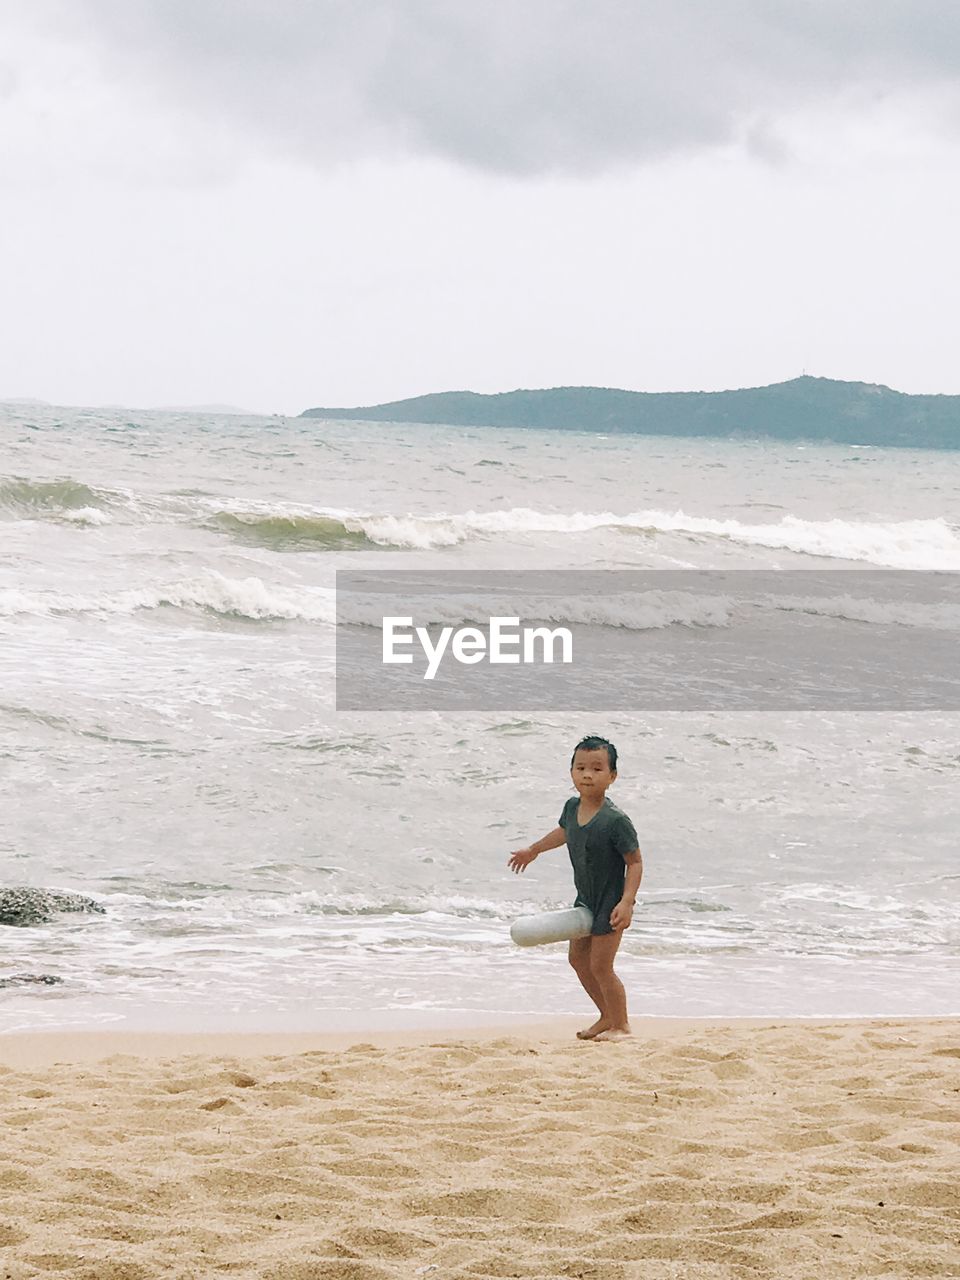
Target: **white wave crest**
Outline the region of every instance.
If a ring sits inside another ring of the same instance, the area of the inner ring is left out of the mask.
[[[93,526],[103,526],[113,522],[113,518],[108,512],[92,507],[86,507],[73,510],[66,509],[58,513],[57,518],[64,522]]]
[[[97,595],[77,595],[48,592],[0,591],[0,616],[84,614],[125,615],[166,606],[252,620],[276,620],[333,622],[335,617],[333,592],[325,589],[287,588],[265,584],[260,578],[231,579],[212,570],[204,574],[179,582]]]
[[[832,519],[816,521],[788,515],[776,523],[756,524],[649,509],[621,515],[608,511],[593,513],[544,513],[526,507],[484,512],[469,511],[460,514],[382,515],[327,509],[316,514],[336,519],[350,532],[362,534],[374,544],[424,550],[457,545],[471,539],[509,535],[563,534],[575,535],[603,529],[652,535],[667,533],[722,539],[740,544],[901,569],[960,570],[960,531],[942,518],[889,522]]]
[[[701,628],[730,627],[746,608],[775,612],[800,612],[861,623],[960,631],[960,605],[949,602],[924,602],[872,599],[844,594],[817,596],[751,592],[747,581],[745,595],[649,590],[603,595],[538,595],[523,591],[515,595],[449,593],[412,596],[408,604],[416,626],[484,624],[492,617],[518,617],[524,623],[599,626],[641,631],[677,626]],[[381,627],[386,599],[380,594],[341,592],[339,601],[333,589],[277,586],[255,577],[234,580],[212,570],[182,581],[95,595],[0,589],[0,616],[127,615],[166,607],[254,621],[289,621]]]
[[[775,524],[748,524],[735,520],[719,520],[650,510],[621,522],[625,526],[633,523],[659,531],[720,537],[737,543],[791,551],[814,556],[865,562],[885,567],[916,570],[960,570],[960,532],[942,518],[893,522],[873,522],[842,520],[809,521],[788,515]]]
[[[371,541],[379,544],[422,549],[457,545],[473,537],[509,534],[580,533],[606,527],[615,527],[622,519],[609,512],[597,514],[575,513],[571,515],[544,513],[526,508],[515,508],[510,510],[483,512],[469,511],[462,514],[439,514],[426,516],[364,515],[344,512],[336,513],[349,531],[361,532]]]

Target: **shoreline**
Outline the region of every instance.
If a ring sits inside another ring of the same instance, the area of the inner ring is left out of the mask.
[[[576,1033],[590,1018],[588,1010],[581,1016],[546,1016],[542,1019],[462,1023],[444,1022],[413,1027],[360,1026],[319,1031],[163,1031],[115,1030],[106,1028],[0,1032],[0,1067],[10,1070],[41,1069],[59,1064],[100,1062],[120,1056],[155,1061],[189,1057],[288,1057],[317,1052],[336,1053],[362,1045],[382,1050],[405,1049],[455,1043],[478,1045],[512,1039],[560,1046],[577,1040]],[[706,1032],[729,1031],[771,1031],[827,1028],[857,1030],[915,1027],[950,1029],[960,1026],[960,1016],[810,1017],[666,1017],[641,1015],[632,1018],[633,1040],[625,1043],[638,1046]]]

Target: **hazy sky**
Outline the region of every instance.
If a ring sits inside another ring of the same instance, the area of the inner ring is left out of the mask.
[[[901,390],[960,393],[957,320],[960,274],[960,5],[953,0],[0,0],[0,394],[79,404],[155,405],[225,401],[268,412],[369,403],[437,390],[587,384],[654,390],[752,386],[808,373],[886,383]]]

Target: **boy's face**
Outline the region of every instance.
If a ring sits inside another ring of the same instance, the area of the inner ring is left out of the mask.
[[[578,749],[575,754],[571,771],[571,777],[576,790],[584,797],[602,795],[616,778],[616,771],[610,769],[608,753],[604,747],[595,749]]]

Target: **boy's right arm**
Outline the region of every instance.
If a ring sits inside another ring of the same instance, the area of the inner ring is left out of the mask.
[[[558,826],[544,837],[527,847],[512,852],[507,865],[516,873],[521,873],[542,852],[559,847],[566,843],[566,833],[563,827]]]

